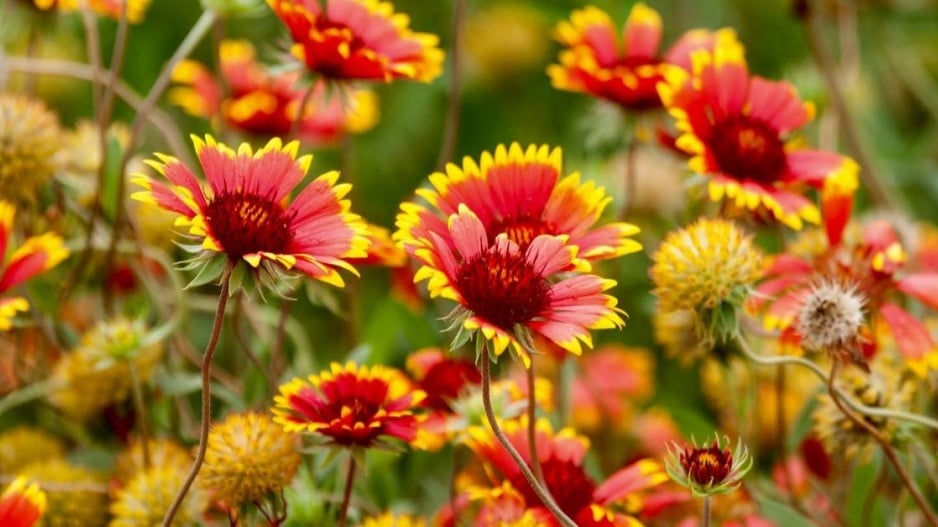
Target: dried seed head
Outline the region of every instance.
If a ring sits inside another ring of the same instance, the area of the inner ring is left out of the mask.
[[[815,285],[808,294],[797,316],[796,327],[805,347],[816,350],[843,350],[855,347],[860,339],[860,329],[864,320],[863,307],[867,301],[855,286],[831,281],[824,281]]]

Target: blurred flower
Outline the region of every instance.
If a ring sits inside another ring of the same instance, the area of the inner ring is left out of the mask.
[[[418,427],[420,419],[414,412],[427,395],[415,388],[402,372],[385,366],[356,366],[352,361],[344,365],[333,363],[330,369],[310,376],[308,380],[297,378],[281,386],[279,395],[275,397],[274,420],[285,428],[287,432],[303,432],[322,437],[326,443],[349,448],[356,447],[367,448],[379,445],[387,438],[394,438],[410,443],[419,448],[422,444]]]
[[[0,176],[0,198],[17,203],[32,203],[48,180],[58,168],[55,155],[61,144],[61,133],[57,116],[47,108],[43,102],[22,96],[0,93]]]
[[[654,263],[649,273],[655,286],[653,293],[658,299],[656,309],[664,313],[687,311],[695,313],[703,327],[717,342],[725,341],[737,332],[736,311],[743,304],[756,280],[761,276],[763,265],[763,254],[747,235],[732,222],[720,219],[702,218],[690,226],[669,233],[653,257]]]
[[[652,318],[655,341],[663,347],[666,356],[679,361],[682,365],[686,366],[705,356],[713,350],[716,344],[702,320],[700,314],[695,310],[687,310],[665,311],[661,309],[661,302],[656,302]]]
[[[140,23],[143,19],[151,0],[33,0],[37,7],[44,10],[56,8],[61,12],[73,12],[82,9],[83,2],[93,13],[116,20],[121,18],[126,8],[126,18],[131,23]]]
[[[54,233],[47,233],[29,238],[17,247],[4,262],[4,257],[12,239],[13,223],[15,208],[13,204],[0,199],[0,332],[12,328],[12,320],[16,313],[28,310],[28,303],[25,298],[14,296],[3,296],[7,291],[56,266],[69,255],[62,238]],[[2,160],[0,160],[0,170],[2,170]],[[0,119],[3,113],[0,107]]]
[[[309,70],[327,79],[345,80],[362,79],[388,82],[400,78],[429,82],[441,75],[444,52],[437,47],[439,38],[432,34],[412,32],[409,28],[409,16],[402,14],[395,14],[391,3],[378,0],[267,0],[268,5],[287,27],[294,42],[291,50],[294,56],[304,62]]]
[[[864,299],[863,310],[872,320],[865,321],[858,334],[844,343],[846,347],[840,351],[859,364],[881,347],[881,326],[891,334],[908,367],[923,377],[929,369],[938,369],[938,350],[925,325],[896,302],[902,298],[914,298],[933,309],[938,309],[938,271],[905,272],[906,262],[909,258],[891,224],[880,219],[863,226],[858,240],[849,240],[843,236],[844,222],[833,227],[827,225],[828,244],[824,251],[804,257],[786,253],[775,256],[766,272],[766,279],[756,288],[757,294],[750,299],[751,309],[762,312],[764,326],[769,330],[782,329],[782,342],[795,347],[805,344],[803,331],[812,329],[798,320],[807,301],[818,296],[811,293],[818,283],[844,284],[851,292],[839,299],[853,312],[859,299]],[[849,321],[851,328],[855,321],[854,312]]]
[[[187,475],[187,469],[172,465],[166,466],[154,465],[150,468],[138,473],[122,488],[118,490],[110,507],[110,512],[113,517],[108,527],[149,527],[160,525],[166,512],[172,504],[178,489],[182,487]],[[172,523],[171,527],[181,527],[194,524],[202,524],[202,514],[208,505],[207,496],[195,485],[187,494]]]
[[[589,447],[589,441],[568,428],[555,432],[545,419],[537,423],[536,438],[538,455],[547,488],[560,508],[581,527],[611,527],[621,525],[638,525],[636,520],[614,509],[612,504],[623,501],[641,505],[639,493],[668,480],[659,462],[646,459],[635,462],[610,475],[605,482],[599,485],[586,473],[583,462]],[[502,521],[520,521],[527,510],[541,516],[547,512],[540,500],[528,484],[517,465],[487,428],[479,427],[471,430],[472,436],[468,445],[482,461],[495,487],[521,498],[511,509],[517,517],[504,519],[506,510],[501,511]],[[526,421],[522,419],[504,422],[502,426],[510,442],[518,449],[526,463],[530,463]],[[488,493],[484,487],[470,492],[484,497]],[[483,508],[479,517],[491,513]],[[521,525],[539,525],[536,523],[521,523]],[[495,506],[509,504],[495,502]]]
[[[422,405],[434,411],[452,412],[451,403],[459,398],[465,388],[481,384],[481,374],[474,363],[464,359],[450,358],[440,348],[425,348],[410,354],[407,359],[407,368],[414,378],[417,386],[426,394],[426,398],[422,401]]]
[[[132,378],[130,368],[134,368],[133,374],[142,382],[146,382],[152,374],[154,367],[162,355],[163,350],[159,342],[153,342],[142,322],[119,317],[102,321],[82,335],[79,345],[56,364],[52,377],[62,386],[49,395],[49,402],[68,416],[81,421],[88,420],[109,405],[127,400],[130,394]]]
[[[17,473],[23,468],[33,463],[63,458],[65,447],[62,441],[41,429],[23,425],[20,425],[0,433],[0,474],[9,475]]]
[[[103,158],[100,139],[100,128],[96,122],[83,118],[71,129],[62,134],[61,146],[56,153],[56,162],[59,164],[64,181],[72,188],[78,202],[87,207],[91,207],[97,190],[99,169]],[[129,143],[130,129],[125,123],[114,122],[109,125],[107,132],[108,149],[117,146],[122,153]],[[108,152],[109,156],[114,157],[114,152]]]
[[[18,477],[9,485],[0,497],[0,525],[7,527],[31,527],[35,525],[45,512],[47,504],[46,496],[35,483],[28,482],[26,478]]]
[[[676,482],[692,491],[695,496],[710,496],[733,491],[740,485],[742,479],[752,466],[752,460],[747,449],[740,440],[734,450],[729,449],[729,437],[720,438],[718,434],[710,446],[698,446],[695,441],[690,445],[681,446],[674,442],[667,457],[665,465],[669,476]]]
[[[614,297],[603,293],[616,283],[594,275],[582,274],[561,278],[556,275],[564,271],[588,269],[590,264],[576,257],[577,247],[565,243],[569,237],[517,230],[523,241],[515,243],[505,231],[491,239],[479,217],[464,204],[459,204],[459,212],[450,216],[443,232],[434,232],[441,219],[429,214],[406,219],[407,211],[399,215],[400,236],[409,254],[424,264],[415,277],[416,281],[427,279],[431,297],[443,296],[459,303],[449,317],[453,328],[459,328],[452,347],[461,346],[478,332],[491,346],[492,355],[497,357],[510,347],[520,356],[526,367],[530,367],[529,350],[533,349],[532,333],[539,333],[571,353],[581,354],[582,344],[592,347],[590,330],[621,327],[623,323]],[[477,347],[484,344],[480,337],[476,342]]]
[[[655,85],[664,80],[665,72],[674,67],[690,68],[692,51],[712,49],[717,42],[735,42],[735,33],[728,29],[715,32],[700,30],[689,31],[662,56],[658,54],[662,31],[662,21],[657,11],[640,2],[634,5],[625,24],[623,40],[620,44],[614,24],[608,14],[598,8],[591,6],[573,12],[570,21],[563,21],[556,27],[556,37],[566,49],[561,52],[558,65],[551,65],[547,70],[554,87],[562,90],[586,93],[609,100],[631,110],[643,110],[662,107]]]
[[[429,175],[434,189],[418,189],[416,193],[429,203],[433,210],[411,203],[404,204],[396,222],[399,230],[394,237],[408,246],[420,245],[418,240],[430,240],[435,234],[445,239],[450,237],[447,223],[463,204],[478,217],[490,241],[504,233],[509,241],[523,251],[540,235],[566,236],[566,245],[576,246],[579,258],[596,260],[616,257],[640,251],[642,245],[630,238],[639,232],[638,226],[617,222],[594,227],[611,198],[591,180],[581,184],[579,172],[562,177],[562,150],[558,147],[530,145],[525,150],[516,142],[509,147],[500,144],[493,155],[483,151],[479,164],[467,156],[461,168],[454,164],[447,165],[445,173],[439,172]]]
[[[582,431],[596,431],[605,428],[626,427],[630,425],[632,409],[653,394],[654,364],[652,356],[647,349],[628,348],[620,344],[606,344],[578,361],[579,371],[573,381],[572,388],[573,423],[576,429]]]
[[[406,514],[398,514],[390,512],[386,512],[378,516],[366,518],[358,527],[426,527],[426,521],[421,518]]]
[[[190,114],[222,121],[225,125],[248,134],[265,137],[289,135],[293,129],[299,110],[308,89],[299,86],[300,74],[294,71],[276,73],[257,62],[253,45],[247,40],[223,40],[218,51],[222,80],[216,79],[205,65],[192,60],[184,60],[173,70],[172,79],[180,85],[169,92],[169,98]],[[303,117],[297,129],[298,139],[317,145],[336,144],[346,132],[359,133],[370,129],[377,123],[377,96],[371,91],[344,87],[342,93],[330,93],[325,83],[320,81],[315,86],[305,104]]]
[[[790,134],[808,123],[814,115],[813,105],[800,101],[793,86],[785,82],[773,81],[750,75],[744,58],[742,45],[734,41],[719,44],[711,51],[694,53],[692,73],[678,68],[668,70],[665,82],[658,85],[662,101],[677,121],[677,127],[683,134],[677,140],[676,146],[691,155],[690,168],[695,172],[707,176],[709,196],[712,201],[732,200],[737,207],[753,211],[767,210],[772,217],[795,230],[800,229],[804,221],[819,223],[820,215],[814,204],[802,195],[805,186],[824,190],[825,206],[837,201],[838,196],[851,195],[856,189],[858,166],[853,160],[831,152],[798,148]]]
[[[255,153],[247,143],[241,143],[237,152],[207,135],[205,140],[192,136],[195,148],[210,188],[206,191],[189,168],[173,157],[157,154],[158,161],[147,162],[170,181],[169,185],[138,174],[133,180],[146,190],[132,194],[135,199],[156,204],[179,215],[177,225],[188,227],[188,235],[199,244],[190,249],[202,252],[190,261],[189,267],[201,269],[216,255],[225,255],[229,262],[245,261],[253,270],[261,284],[278,292],[285,286],[276,279],[286,272],[295,270],[327,283],[342,287],[344,283],[336,268],[357,272],[343,258],[364,256],[368,243],[365,224],[360,217],[349,212],[350,202],[341,198],[352,188],[347,184],[335,185],[339,175],[335,170],[322,175],[308,185],[285,207],[286,200],[308,171],[313,156],[296,157],[299,144],[294,141],[284,146],[277,137]]]
[[[383,227],[367,223],[367,236],[370,242],[367,251],[367,255],[362,258],[349,258],[348,261],[355,265],[376,265],[397,268],[404,267],[407,263],[407,255],[391,238],[389,230]]]
[[[535,67],[542,65],[549,49],[549,44],[542,36],[547,32],[546,24],[540,11],[533,5],[521,2],[506,2],[496,4],[479,6],[470,10],[466,23],[464,41],[467,63],[467,72],[478,75],[482,81],[497,82],[518,77]],[[499,38],[491,38],[495,34]]]
[[[105,478],[80,466],[73,465],[63,459],[56,459],[33,464],[23,469],[21,474],[30,480],[38,482],[46,494],[48,506],[42,520],[42,525],[49,527],[101,527],[107,524],[107,506],[108,500]]]
[[[616,200],[623,202],[628,201],[630,214],[647,214],[653,217],[674,218],[684,210],[687,202],[687,194],[683,188],[683,181],[686,170],[685,160],[656,146],[639,145],[630,152],[620,153],[610,160],[609,167],[604,169],[613,173],[617,182],[612,186],[626,191]]]
[[[266,494],[278,492],[292,480],[300,464],[299,441],[297,436],[274,423],[269,414],[248,412],[243,414],[230,414],[223,422],[213,424],[209,437],[205,461],[200,473],[201,485],[213,493],[216,498],[223,500],[233,508],[237,504],[260,501]]]
[[[185,471],[191,466],[192,458],[188,451],[178,443],[169,439],[162,438],[148,440],[147,446],[151,466],[166,467],[175,467]],[[117,457],[114,470],[116,479],[122,483],[126,483],[137,474],[147,469],[143,451],[143,445],[141,440],[135,440]]]
[[[900,364],[886,354],[879,354],[874,361],[870,373],[853,368],[842,368],[835,383],[846,395],[867,406],[890,410],[913,411],[916,382],[903,374]],[[857,425],[841,411],[826,392],[818,396],[819,403],[812,415],[815,432],[829,455],[845,461],[858,457],[864,462],[868,461],[877,444],[866,430]],[[908,433],[900,421],[880,416],[859,415],[859,417],[878,430],[887,441],[900,445],[908,439]]]

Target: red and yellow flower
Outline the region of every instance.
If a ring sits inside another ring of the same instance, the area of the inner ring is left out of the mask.
[[[741,43],[724,41],[711,51],[694,52],[692,72],[674,68],[668,71],[665,82],[657,85],[662,101],[676,121],[680,134],[675,146],[692,156],[689,163],[691,170],[708,177],[708,193],[712,202],[729,201],[738,208],[753,211],[766,211],[777,220],[793,229],[801,229],[803,222],[820,223],[820,214],[816,206],[803,195],[805,188],[812,187],[823,191],[825,206],[834,206],[842,196],[852,194],[857,187],[858,166],[853,160],[832,152],[800,148],[792,138],[793,132],[806,125],[814,115],[814,105],[800,101],[793,85],[749,75]]]
[[[62,238],[54,233],[47,233],[29,238],[12,252],[9,258],[4,260],[12,235],[15,207],[10,203],[0,200],[0,331],[10,329],[13,317],[19,312],[26,311],[29,307],[26,299],[18,296],[4,296],[7,291],[54,267],[64,260],[69,254]]]
[[[686,33],[662,56],[658,52],[663,28],[659,13],[643,3],[635,3],[625,24],[624,33],[621,43],[611,18],[607,13],[593,6],[574,11],[570,20],[561,22],[556,29],[556,37],[565,47],[559,57],[560,64],[549,66],[547,71],[555,88],[568,91],[587,93],[611,101],[631,110],[643,110],[662,107],[655,85],[664,80],[664,73],[671,67],[690,68],[690,57],[693,50],[710,49],[719,41],[735,41],[735,33],[728,29],[719,31],[693,30]]]
[[[425,393],[414,386],[401,371],[383,366],[358,366],[351,361],[344,366],[334,362],[329,369],[317,375],[312,375],[306,380],[297,378],[281,386],[273,411],[276,421],[290,432],[303,432],[323,436],[329,444],[350,448],[369,448],[392,437],[421,448],[423,439],[419,426],[422,417],[414,413],[426,397]]]
[[[415,33],[409,29],[409,16],[393,12],[392,3],[376,0],[267,0],[268,4],[289,30],[294,43],[291,49],[293,55],[304,62],[309,70],[327,79],[357,79],[389,82],[399,78],[430,82],[441,74],[444,54],[438,47],[438,36],[426,33]]]
[[[803,256],[787,253],[776,256],[765,274],[767,279],[756,288],[757,294],[751,299],[750,308],[763,312],[765,327],[770,330],[780,329],[782,342],[796,347],[800,346],[802,338],[797,329],[796,319],[812,287],[821,282],[842,284],[864,299],[863,311],[869,315],[860,331],[869,345],[869,349],[856,350],[859,357],[875,352],[882,339],[882,329],[889,333],[909,368],[921,375],[938,367],[938,349],[926,326],[902,306],[901,298],[912,298],[933,309],[938,309],[938,272],[927,270],[919,272],[906,272],[906,262],[909,258],[894,227],[887,220],[878,220],[864,226],[857,241],[843,235],[845,224],[838,219],[833,226],[825,225],[829,241],[824,251]]]
[[[500,144],[493,154],[484,151],[478,164],[467,156],[461,168],[453,164],[447,165],[445,173],[439,172],[429,175],[433,189],[418,189],[417,194],[428,202],[435,211],[412,203],[404,204],[397,220],[399,231],[395,236],[407,246],[413,244],[412,239],[428,239],[433,235],[448,238],[447,220],[463,204],[477,216],[490,240],[503,233],[523,251],[539,235],[564,235],[567,244],[578,248],[577,256],[589,260],[612,258],[639,251],[642,245],[629,237],[639,233],[638,227],[629,223],[616,222],[594,227],[612,198],[592,181],[581,183],[580,173],[574,172],[562,178],[562,149],[531,145],[524,149],[516,142],[509,147]]]
[[[177,225],[187,228],[190,236],[199,241],[204,255],[223,254],[232,262],[243,260],[261,276],[287,271],[297,271],[316,279],[341,287],[345,284],[337,269],[358,273],[345,259],[365,256],[368,243],[366,226],[360,217],[349,212],[350,204],[344,197],[352,187],[348,184],[336,184],[339,174],[333,171],[321,175],[308,185],[288,204],[289,196],[304,178],[312,160],[312,156],[297,157],[298,142],[283,145],[278,137],[256,152],[245,142],[236,151],[208,136],[203,139],[193,136],[196,153],[208,183],[206,190],[190,169],[174,157],[156,154],[158,161],[148,161],[149,165],[169,180],[168,184],[138,174],[133,180],[146,190],[133,194],[134,199],[152,203],[178,214]]]
[[[24,477],[17,477],[0,496],[0,525],[7,527],[31,527],[39,521],[47,507],[47,500],[46,496],[35,483],[29,483]]]
[[[398,232],[409,254],[423,264],[416,274],[415,281],[427,280],[431,297],[445,297],[460,304],[453,314],[454,326],[460,328],[453,345],[459,345],[478,332],[490,343],[492,353],[497,357],[510,347],[520,356],[526,367],[530,367],[531,332],[539,333],[571,353],[580,354],[583,346],[592,347],[590,330],[620,327],[624,324],[615,298],[603,292],[616,285],[614,281],[587,274],[559,277],[560,272],[589,270],[589,263],[577,257],[578,247],[567,243],[568,235],[539,234],[516,243],[506,231],[491,238],[482,220],[464,204],[460,204],[458,212],[449,216],[444,232],[438,233],[420,220],[412,224],[406,211],[398,218],[399,225],[411,226]],[[435,223],[441,221],[436,216],[423,215]],[[420,237],[412,237],[412,233],[419,233]]]
[[[555,432],[545,419],[537,423],[536,438],[538,455],[546,487],[562,511],[582,527],[613,527],[642,525],[633,517],[620,511],[616,504],[627,502],[634,512],[640,511],[643,493],[665,481],[668,477],[660,463],[647,459],[640,460],[614,472],[603,484],[597,484],[586,472],[583,463],[589,448],[589,441],[568,428]],[[520,525],[537,525],[554,526],[555,522],[525,479],[517,465],[500,444],[489,429],[479,427],[472,430],[468,446],[480,457],[495,488],[478,487],[470,490],[470,495],[491,498],[494,490],[498,499],[487,499],[479,512],[479,517],[496,517],[513,525],[527,515],[544,523],[520,523]],[[506,422],[502,425],[509,440],[521,454],[526,463],[530,463],[526,424],[523,419]]]
[[[295,71],[273,73],[256,61],[255,49],[250,42],[242,40],[226,40],[221,43],[219,50],[221,82],[200,62],[189,60],[182,61],[173,72],[172,80],[181,85],[170,91],[169,98],[192,115],[220,120],[234,129],[256,136],[286,136],[292,130],[307,89],[297,87],[301,75]],[[377,97],[372,91],[348,89],[344,97],[329,97],[325,84],[320,81],[314,88],[305,105],[303,116],[297,128],[298,137],[305,142],[317,144],[334,144],[346,133],[359,133],[371,129],[377,122]]]
[[[142,21],[149,5],[151,0],[85,0],[85,4],[93,13],[118,20],[122,17],[126,8],[126,19],[131,23],[138,23]],[[73,12],[82,9],[82,2],[78,0],[33,0],[36,7],[43,10],[55,8],[62,12]]]

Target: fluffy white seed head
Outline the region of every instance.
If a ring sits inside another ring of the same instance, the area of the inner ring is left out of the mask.
[[[796,326],[805,347],[816,350],[831,350],[835,348],[842,348],[858,341],[860,328],[863,322],[866,299],[855,286],[832,281],[823,281],[814,285],[808,294],[798,314]]]

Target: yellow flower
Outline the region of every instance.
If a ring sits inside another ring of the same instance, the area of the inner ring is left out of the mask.
[[[170,439],[150,439],[147,444],[150,462],[150,466],[175,467],[184,470],[188,469],[192,462],[191,456],[183,446]],[[115,476],[119,481],[127,482],[137,474],[146,470],[142,442],[136,440],[118,456],[115,465]]]
[[[39,191],[56,170],[55,154],[60,145],[60,131],[58,119],[42,102],[21,96],[0,94],[0,196],[15,202],[33,203]]]
[[[661,311],[670,312],[681,310],[714,310],[724,301],[738,305],[744,298],[739,294],[745,291],[760,277],[763,263],[762,253],[752,243],[751,237],[747,235],[732,222],[720,219],[702,218],[695,223],[685,228],[670,232],[654,256],[654,264],[651,270],[651,277],[655,285],[654,294],[659,298]]]
[[[426,520],[406,514],[401,514],[386,512],[378,516],[366,518],[358,527],[426,527]]]
[[[201,485],[214,492],[215,496],[232,505],[260,500],[267,494],[277,492],[290,483],[297,471],[301,459],[298,449],[298,435],[286,431],[267,414],[249,413],[229,415],[223,422],[214,424],[209,435],[205,461],[201,473]]]
[[[103,477],[77,465],[73,465],[63,459],[31,464],[20,473],[29,480],[37,483],[47,496],[47,509],[42,521],[43,527],[101,527],[107,524],[107,488]]]
[[[65,386],[49,395],[50,403],[67,415],[78,420],[86,420],[108,405],[126,400],[130,396],[131,384],[131,364],[140,382],[146,382],[163,351],[160,344],[144,343],[145,329],[139,321],[119,318],[102,322],[84,334],[79,347],[63,357],[56,365],[53,376]]]
[[[139,473],[131,479],[129,483],[118,492],[110,508],[113,517],[108,527],[150,527],[161,524],[164,515],[172,503],[178,490],[182,486],[187,474],[187,469],[174,466],[162,466],[154,465],[149,469]],[[171,526],[180,527],[199,523],[199,518],[208,505],[207,498],[200,489],[194,487],[189,491]]]
[[[17,426],[0,434],[0,474],[8,475],[17,473],[23,468],[33,463],[61,458],[64,452],[64,445],[59,439],[40,429],[27,426]]]

